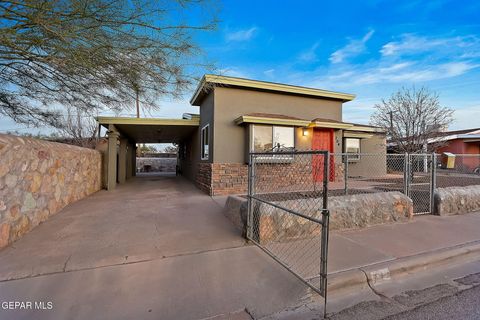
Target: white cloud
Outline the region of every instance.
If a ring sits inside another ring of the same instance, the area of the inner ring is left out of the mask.
[[[342,62],[347,58],[351,57],[356,56],[362,53],[366,50],[366,42],[374,35],[374,30],[372,30],[367,33],[360,39],[351,39],[347,45],[340,49],[332,53],[329,59],[332,63],[338,63]]]
[[[456,109],[453,116],[454,117],[454,121],[449,129],[456,130],[454,129],[476,128],[480,127],[478,120],[480,117],[480,105],[475,105],[467,107]]]
[[[451,62],[435,65],[424,65],[420,63],[405,62],[386,67],[373,67],[362,72],[358,72],[356,77],[352,81],[357,84],[372,84],[386,82],[400,83],[403,82],[423,82],[442,79],[449,78],[461,75],[475,68],[478,68],[480,65],[467,62]]]
[[[219,74],[222,75],[235,77],[244,78],[249,78],[249,74],[237,67],[231,66],[232,67],[228,67],[221,69],[218,70]]]
[[[269,77],[273,77],[275,72],[275,69],[269,69],[267,70],[266,70],[262,73],[265,73],[263,74]]]
[[[316,51],[319,46],[319,44],[318,42],[313,45],[313,46],[306,50],[301,53],[300,52],[299,59],[300,61],[305,62],[313,62],[317,60],[317,56]]]
[[[252,27],[250,28],[236,31],[232,32],[227,32],[225,36],[226,41],[230,42],[237,41],[247,41],[254,37],[257,32],[258,32],[258,28],[256,27]]]
[[[454,37],[432,38],[414,35],[415,34],[404,34],[400,36],[400,40],[389,42],[382,46],[380,51],[383,56],[396,56],[416,54],[428,52],[437,52],[440,54],[445,54],[445,52],[452,52],[456,50],[470,50],[469,53],[476,53],[480,46],[480,39],[475,36]]]

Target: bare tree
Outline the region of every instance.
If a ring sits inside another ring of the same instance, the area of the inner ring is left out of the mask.
[[[141,0],[37,0],[20,1],[14,0],[2,0],[0,4],[0,113],[8,116],[21,123],[58,125],[58,112],[52,106],[72,106],[85,112],[102,109],[120,110],[135,107],[135,95],[140,92],[143,107],[155,108],[160,95],[178,96],[197,78],[193,77],[210,66],[203,61],[200,49],[193,40],[196,33],[213,29],[216,25],[214,0],[145,1]],[[195,24],[187,23],[194,20]]]
[[[375,105],[375,111],[371,117],[371,124],[384,128],[387,133],[387,137],[397,152],[404,152],[415,153],[433,151],[443,143],[439,137],[452,121],[453,110],[449,108],[440,105],[438,94],[429,90],[425,86],[419,89],[413,88],[403,88],[395,93],[387,100],[383,99],[381,103]]]
[[[164,148],[163,152],[168,153],[176,153],[174,154],[178,153],[179,147],[179,145],[177,144],[173,144]]]
[[[90,148],[94,148],[96,144],[98,131],[98,124],[93,116],[80,110],[69,108],[67,110],[67,114],[57,121],[61,124],[58,128],[61,137],[59,140],[78,146]]]

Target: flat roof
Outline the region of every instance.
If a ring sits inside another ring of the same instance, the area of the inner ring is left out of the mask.
[[[324,98],[338,100],[345,102],[353,100],[356,95],[345,93],[337,92],[314,88],[263,81],[242,78],[209,74],[203,75],[203,77],[190,101],[191,105],[200,105],[202,100],[210,91],[215,86],[224,86],[244,88],[256,90],[260,90],[307,96],[318,98]]]
[[[116,117],[100,117],[102,116],[96,118],[98,123],[108,129],[113,127],[124,137],[136,143],[169,143],[173,142],[178,143],[183,139],[188,137],[199,127],[199,118],[185,119],[144,118]]]

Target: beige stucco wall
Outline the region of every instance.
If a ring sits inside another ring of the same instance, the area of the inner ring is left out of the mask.
[[[67,205],[83,198],[101,188],[101,153],[95,150],[35,139],[0,134],[0,249],[19,238],[24,234],[59,211]]]
[[[252,113],[265,113],[280,114],[310,120],[317,118],[325,118],[342,121],[342,103],[339,101],[303,97],[285,94],[264,92],[234,88],[215,87],[214,92],[214,114],[215,130],[213,133],[214,146],[213,151],[213,162],[218,163],[240,163],[245,161],[245,152],[248,142],[245,138],[245,128],[234,123],[235,119],[242,115]],[[307,140],[300,136],[298,128],[296,136],[301,147],[309,146]],[[211,93],[208,98],[212,96]]]
[[[360,147],[362,155],[360,160],[355,162],[350,162],[348,169],[349,176],[363,176],[368,177],[381,176],[386,174],[386,142],[384,134],[376,134],[371,138],[365,139],[361,139],[361,145]]]

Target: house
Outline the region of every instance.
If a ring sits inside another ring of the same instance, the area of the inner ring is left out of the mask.
[[[327,150],[333,153],[352,152],[350,170],[361,172],[365,162],[357,153],[385,153],[385,134],[380,128],[342,121],[342,104],[354,99],[354,95],[311,88],[232,77],[213,75],[204,75],[189,103],[199,107],[199,114],[184,114],[183,119],[147,119],[99,117],[98,122],[109,130],[109,151],[108,180],[107,187],[113,188],[117,181],[122,182],[131,175],[131,160],[135,143],[151,143],[174,142],[179,144],[178,163],[178,172],[193,182],[201,189],[211,195],[245,193],[247,189],[248,156],[250,151],[261,152],[283,150]],[[330,179],[336,179],[341,169],[342,163],[332,159]],[[119,161],[118,168],[120,180],[116,170],[117,152]],[[119,140],[121,147],[116,147]]]
[[[455,161],[455,167],[465,172],[473,172],[480,173],[480,128],[473,129],[466,129],[462,130],[441,132],[436,138],[432,139],[432,142],[437,142],[441,141],[442,145],[435,151],[440,154],[449,153],[459,155],[473,155],[469,156],[458,157]],[[446,166],[446,157],[442,157],[442,163],[445,168]],[[472,156],[476,154],[476,157]]]

